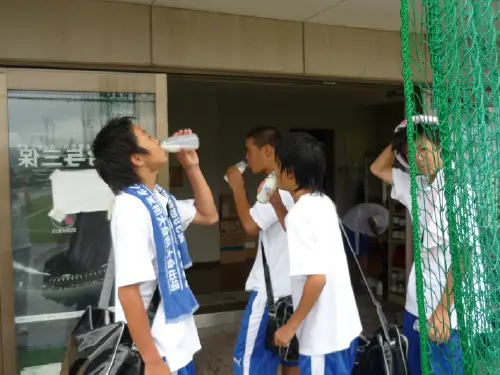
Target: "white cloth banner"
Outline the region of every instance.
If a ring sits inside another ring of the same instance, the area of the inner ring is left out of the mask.
[[[68,215],[83,212],[110,211],[115,198],[114,194],[94,169],[87,169],[85,170],[68,171],[55,170],[50,177],[52,185],[53,209],[48,213],[54,220],[61,221]]]

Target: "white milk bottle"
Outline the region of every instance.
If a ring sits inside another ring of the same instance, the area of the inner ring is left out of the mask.
[[[235,165],[237,169],[238,169],[241,174],[243,174],[247,167],[247,163],[245,161],[241,161]],[[227,173],[224,177],[225,181],[228,182]]]
[[[257,195],[257,201],[263,204],[265,204],[269,202],[270,198],[276,190],[277,188],[277,178],[275,172],[273,172],[268,176],[267,176],[262,185],[261,189]]]
[[[160,146],[167,152],[172,153],[176,153],[182,150],[197,150],[199,147],[199,137],[195,134],[183,134],[185,135],[174,136],[170,137],[166,140],[160,142]]]

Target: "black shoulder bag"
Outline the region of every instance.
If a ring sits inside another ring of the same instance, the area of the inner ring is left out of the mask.
[[[267,303],[269,319],[268,325],[266,331],[266,348],[271,351],[275,352],[279,357],[288,362],[293,362],[298,361],[299,355],[299,344],[297,338],[294,336],[288,347],[280,347],[275,345],[274,340],[274,336],[276,331],[287,323],[293,313],[293,305],[291,296],[282,297],[275,303],[270,273],[264,249],[263,241],[261,241],[261,248],[265,280],[267,296]]]
[[[113,254],[111,254],[100,300],[99,307],[88,307],[73,331],[70,335],[67,350],[61,368],[60,375],[144,375],[144,363],[132,339],[127,326],[124,322],[111,323],[114,319],[114,314],[108,310],[109,300],[113,288],[114,270]],[[152,326],[161,298],[158,285],[155,290],[147,310],[150,328]]]
[[[339,225],[347,241],[349,248],[353,255],[363,280],[367,288],[378,315],[381,326],[375,331],[371,340],[361,336],[358,344],[358,348],[352,375],[409,375],[408,362],[408,343],[406,337],[400,333],[398,327],[392,324],[388,324],[381,305],[374,295],[361,268],[352,245],[350,242],[340,218],[339,219]]]

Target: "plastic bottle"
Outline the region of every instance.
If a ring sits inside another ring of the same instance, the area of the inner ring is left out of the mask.
[[[272,172],[269,176],[268,175],[264,181],[264,182],[260,191],[257,195],[257,201],[263,204],[265,204],[269,202],[270,198],[277,188],[277,178],[275,172]]]
[[[199,147],[199,137],[195,134],[184,134],[186,135],[174,136],[167,139],[168,140],[161,141],[160,145],[165,151],[170,153],[174,153],[178,152],[182,150],[197,150]]]
[[[247,163],[244,161],[238,162],[240,163],[235,164],[236,168],[238,169],[241,174],[243,174],[247,167]],[[224,177],[224,179],[227,183],[228,182],[227,173]]]

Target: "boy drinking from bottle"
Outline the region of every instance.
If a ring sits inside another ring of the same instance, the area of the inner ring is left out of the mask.
[[[291,295],[290,286],[287,238],[283,228],[283,219],[294,204],[293,200],[289,193],[284,191],[276,191],[269,203],[256,202],[252,207],[248,201],[247,194],[241,173],[235,165],[227,171],[227,181],[232,191],[238,216],[245,232],[250,235],[259,235],[258,252],[253,267],[246,283],[246,291],[252,291],[241,325],[234,352],[234,365],[233,370],[236,375],[275,375],[281,362],[283,375],[298,375],[298,363],[291,361],[284,361],[274,352],[266,348],[266,329],[269,322],[269,310],[266,302],[267,296],[262,253],[264,251],[268,264],[274,297],[279,298]],[[247,135],[245,144],[248,166],[254,174],[263,174],[267,176],[274,171],[275,161],[275,149],[281,140],[281,136],[276,128],[268,126],[262,126],[251,129]]]
[[[117,298],[116,307],[116,320],[127,322],[133,340],[145,364],[145,375],[194,375],[193,355],[201,348],[193,313],[199,307],[186,279],[184,271],[191,263],[183,231],[191,224],[212,225],[217,222],[218,217],[212,194],[199,167],[199,160],[196,151],[180,151],[176,156],[186,172],[194,193],[194,200],[178,201],[157,183],[159,169],[166,165],[168,158],[158,141],[128,117],[110,119],[96,136],[93,146],[96,169],[101,177],[116,195],[111,222],[111,231],[115,258]],[[146,310],[157,287],[162,298],[151,328]],[[175,135],[191,134],[191,130],[183,130]]]

